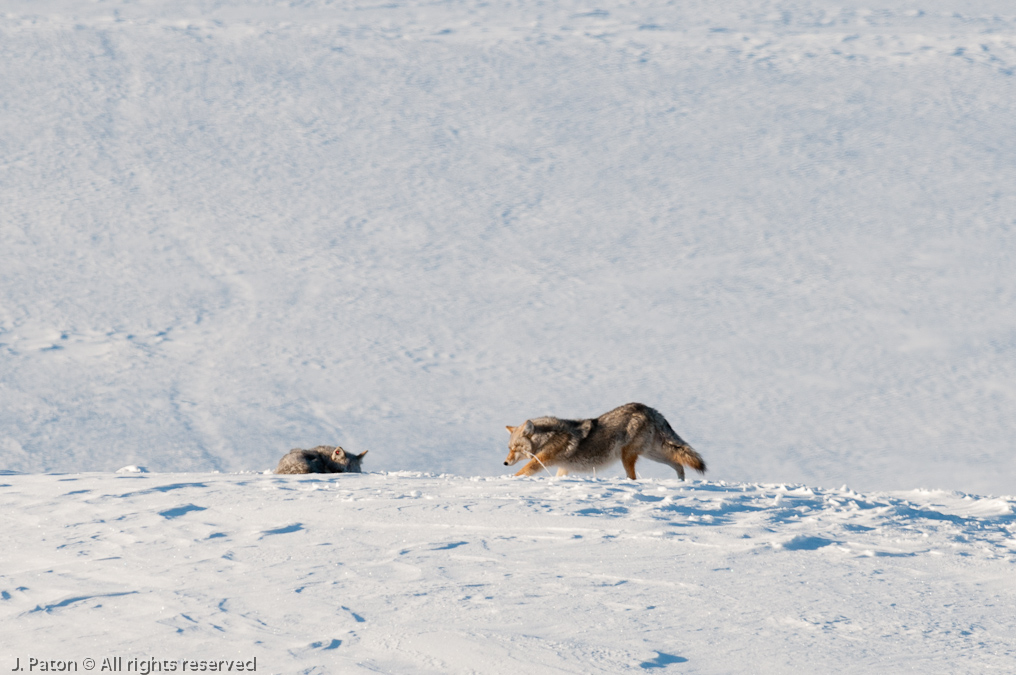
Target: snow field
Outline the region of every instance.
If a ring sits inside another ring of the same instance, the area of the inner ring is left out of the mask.
[[[0,485],[5,565],[0,575],[1,649],[5,659],[102,657],[258,659],[259,673],[368,673],[614,673],[668,668],[679,673],[898,672],[1003,673],[1014,658],[1008,610],[1016,599],[1011,581],[1015,554],[1013,497],[991,498],[939,491],[872,493],[778,485],[579,478],[541,479],[473,478],[403,472],[326,476],[186,474],[3,476]]]

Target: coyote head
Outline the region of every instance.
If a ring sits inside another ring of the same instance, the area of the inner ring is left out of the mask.
[[[524,422],[526,424],[516,427],[506,426],[506,428],[511,435],[509,442],[509,453],[503,464],[507,466],[513,465],[524,459],[533,457],[533,445],[531,437],[535,429],[532,420]]]
[[[350,473],[362,473],[361,464],[363,458],[369,451],[364,451],[358,455],[346,452],[340,447],[336,447],[332,454],[332,460],[343,467],[343,472]]]

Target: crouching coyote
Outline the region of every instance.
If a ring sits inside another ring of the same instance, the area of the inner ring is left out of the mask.
[[[548,417],[533,418],[518,427],[506,426],[510,434],[509,453],[504,463],[507,467],[525,459],[530,460],[515,476],[529,476],[545,468],[557,465],[559,477],[571,471],[593,471],[621,460],[628,478],[636,480],[635,465],[639,457],[643,456],[674,468],[680,479],[685,480],[685,466],[704,473],[707,467],[701,456],[674,432],[667,420],[656,410],[640,403],[628,403],[602,415],[596,419],[570,420]]]
[[[322,445],[308,450],[297,448],[289,451],[280,461],[275,471],[276,474],[339,473],[361,473],[361,462],[367,450],[357,455],[346,453],[342,447]]]

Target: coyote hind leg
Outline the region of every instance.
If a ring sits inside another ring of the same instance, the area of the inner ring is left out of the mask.
[[[686,479],[685,471],[686,465],[681,461],[683,457],[682,453],[675,451],[674,447],[670,445],[664,445],[658,448],[654,448],[647,451],[648,458],[668,466],[675,470],[679,479],[683,481]],[[695,469],[694,465],[688,465]]]
[[[668,458],[666,459],[657,459],[662,463],[672,468],[676,471],[678,478],[682,481],[686,480],[685,473],[685,466],[679,462],[673,459]]]
[[[626,446],[621,453],[622,464],[629,479],[634,480],[638,479],[635,470],[635,465],[640,455],[630,447]]]

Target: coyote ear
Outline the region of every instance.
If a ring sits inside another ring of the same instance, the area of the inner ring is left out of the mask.
[[[505,427],[509,433],[513,433],[516,427],[509,426],[505,425],[507,426]]]
[[[357,458],[361,459],[366,455],[368,451],[366,450],[364,451],[358,455],[357,454]]]
[[[534,434],[535,426],[531,420],[527,420],[524,426],[523,431],[523,435],[528,436]]]

